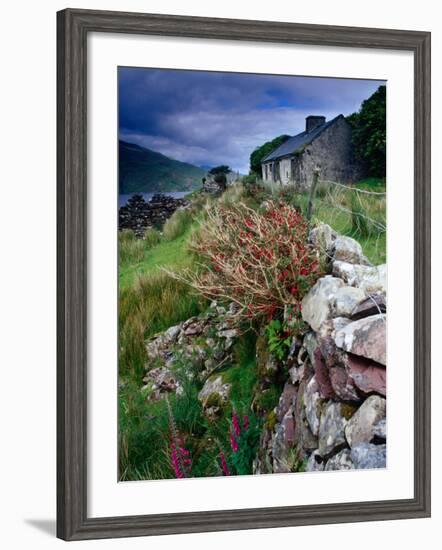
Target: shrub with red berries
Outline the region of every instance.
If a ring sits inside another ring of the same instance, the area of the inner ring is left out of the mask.
[[[239,316],[245,319],[273,318],[281,314],[285,307],[289,307],[295,316],[300,314],[301,300],[321,274],[321,266],[316,253],[308,244],[308,223],[299,211],[286,203],[268,202],[265,211],[255,211],[242,203],[228,207],[217,205],[211,207],[207,212],[207,219],[192,244],[192,248],[203,261],[202,268],[196,273],[188,272],[180,276],[205,297],[222,302],[234,302],[237,306]]]

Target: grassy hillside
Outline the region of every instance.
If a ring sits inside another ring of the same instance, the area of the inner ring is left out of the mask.
[[[240,184],[228,188],[221,197],[213,199],[193,193],[193,208],[175,212],[160,231],[152,228],[147,230],[143,239],[137,239],[131,230],[119,232],[119,480],[169,479],[175,475],[171,467],[169,404],[164,399],[159,401],[148,400],[142,390],[147,358],[145,340],[195,315],[205,314],[209,308],[209,302],[189,286],[163,272],[163,267],[178,273],[187,268],[196,271],[202,259],[188,247],[196,234],[203,234],[207,217],[204,207],[207,201],[212,205],[221,204],[227,208],[243,202],[256,211],[269,198],[286,202],[305,210],[309,194],[296,194],[289,188],[246,187]],[[198,377],[181,379],[184,389],[182,395],[169,394],[172,416],[184,435],[192,457],[192,477],[220,475],[219,466],[220,448],[232,460],[229,440],[233,410],[247,415],[254,434],[258,435],[263,425],[272,430],[276,421],[275,409],[282,391],[283,379],[266,379],[265,385],[260,382],[267,356],[267,336],[258,330],[245,330],[233,346],[231,360],[219,364],[216,371],[232,389],[223,413],[217,421],[208,421],[197,396],[204,383]],[[385,222],[385,197],[363,195],[361,204],[351,202],[355,191],[332,188],[333,196],[328,196],[327,190],[320,190],[314,204],[312,223],[320,221],[328,223],[338,232],[352,236],[358,240],[371,261],[378,264],[385,261],[385,235],[367,224],[354,227],[352,209],[375,221]],[[382,193],[385,189],[385,181],[367,180],[358,184],[357,188]],[[241,472],[251,474],[251,458],[256,456],[258,439],[257,435],[248,448],[247,469]],[[182,377],[188,366],[183,358],[176,363],[174,374]],[[195,343],[203,345],[203,337]],[[303,471],[300,463],[297,471]]]
[[[119,145],[119,194],[126,194],[138,192],[156,192],[189,191],[201,186],[201,180],[206,172],[199,167],[172,159],[160,153],[120,140]]]

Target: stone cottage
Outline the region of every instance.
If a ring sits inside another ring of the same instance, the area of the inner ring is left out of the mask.
[[[265,157],[262,162],[263,181],[271,183],[294,184],[300,189],[306,189],[310,187],[315,169],[319,170],[321,178],[344,183],[348,183],[361,176],[361,168],[355,161],[352,143],[352,129],[342,114],[327,122],[324,116],[311,115],[306,118],[306,126],[304,131],[290,138]]]

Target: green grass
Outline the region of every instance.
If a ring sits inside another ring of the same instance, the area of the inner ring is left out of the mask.
[[[164,239],[168,241],[174,240],[183,235],[190,226],[192,222],[191,214],[189,210],[176,210],[170,218],[166,222],[164,225],[163,230]]]
[[[170,429],[166,401],[149,402],[141,390],[146,361],[145,340],[155,334],[204,311],[208,303],[195,295],[188,286],[168,276],[161,268],[165,267],[174,271],[195,267],[195,258],[187,246],[204,216],[203,206],[215,199],[195,192],[195,202],[188,212],[174,214],[165,225],[162,234],[156,230],[149,230],[143,239],[136,239],[130,231],[119,234],[119,370],[120,378],[119,401],[119,458],[120,480],[163,479],[174,477],[170,461]],[[181,396],[169,395],[173,417],[191,455],[193,463],[192,477],[220,475],[218,453],[221,448],[232,465],[237,456],[232,455],[229,442],[230,419],[234,409],[240,415],[247,414],[257,435],[262,422],[251,410],[252,404],[269,411],[278,403],[281,387],[274,385],[256,396],[255,392],[260,391],[256,361],[256,335],[251,329],[241,336],[234,346],[232,362],[219,371],[225,382],[232,385],[230,399],[220,419],[210,423],[205,417],[197,397],[203,383],[196,377],[191,382],[182,375],[187,366],[178,364],[175,370],[185,389]],[[321,189],[314,205],[312,223],[323,221],[339,233],[356,238],[361,244],[365,253],[373,263],[385,263],[385,233],[381,234],[368,224],[355,223],[355,216],[330,207],[326,189]],[[367,197],[361,202],[356,202],[349,191],[344,189],[333,197],[339,205],[377,220],[385,220],[385,198]],[[258,196],[248,192],[243,186],[234,186],[221,199],[225,205],[242,200],[255,209],[269,196],[269,190],[261,190]],[[297,194],[286,188],[283,192],[284,199],[306,211],[308,194]],[[247,456],[243,457],[241,467],[235,470],[251,474],[251,462],[259,440],[253,436]],[[385,189],[385,182],[369,179],[358,183],[358,188],[380,192]],[[274,200],[280,196],[276,188],[272,193]]]
[[[154,246],[144,246],[142,253],[132,258],[132,261],[122,261],[120,251],[119,282],[119,289],[129,288],[135,285],[137,277],[159,273],[162,267],[166,267],[172,269],[182,269],[191,266],[193,259],[187,248],[189,240],[196,226],[193,224],[187,227],[183,234],[173,240],[168,240],[162,239],[159,243]]]
[[[163,273],[139,276],[135,285],[121,289],[119,295],[119,368],[120,376],[129,375],[137,379],[140,385],[146,359],[144,342],[149,337],[201,312],[206,306],[204,301],[190,291],[189,287]]]
[[[315,197],[313,209],[312,223],[322,222],[331,226],[337,233],[352,237],[360,243],[367,258],[374,264],[386,263],[386,232],[380,230],[378,224],[386,225],[386,202],[385,197],[359,194],[355,191],[326,186],[322,186]],[[355,188],[382,193],[385,192],[385,181],[373,178],[356,183]],[[308,193],[293,193],[290,201],[306,212],[309,198]],[[341,207],[352,212],[340,210]]]

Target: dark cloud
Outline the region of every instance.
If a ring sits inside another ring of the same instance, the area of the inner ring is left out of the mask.
[[[376,81],[282,76],[159,69],[129,68],[119,68],[119,133],[121,138],[161,152],[176,159],[200,165],[228,164],[243,173],[247,172],[250,153],[256,146],[283,133],[293,135],[303,130],[305,117],[311,114],[323,114],[329,119],[341,113],[347,115],[359,109],[361,102],[372,94],[382,82]]]

